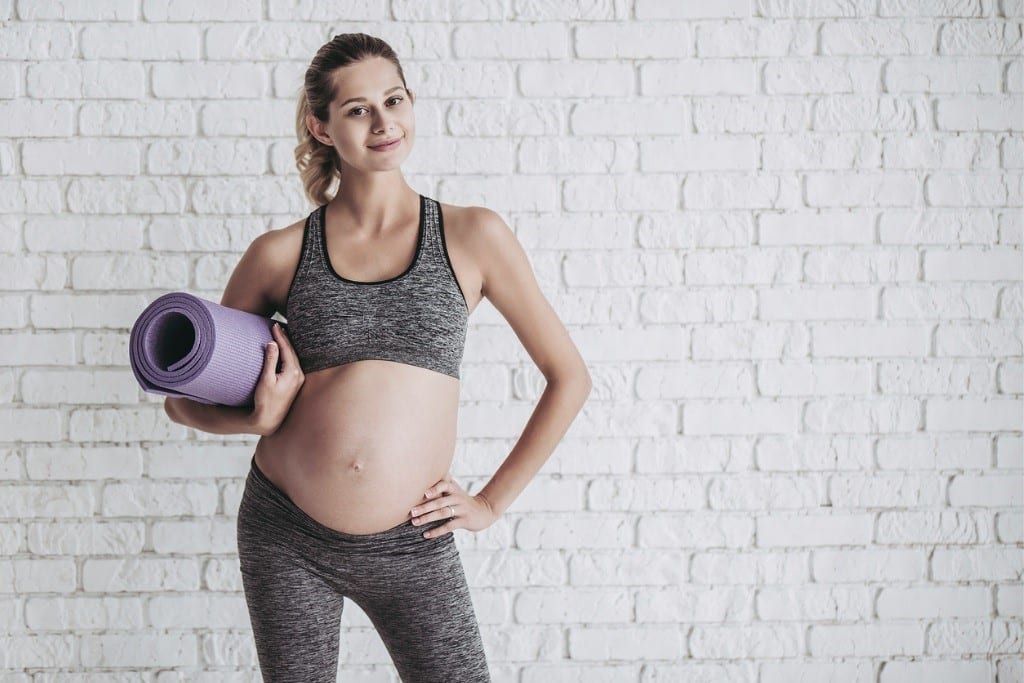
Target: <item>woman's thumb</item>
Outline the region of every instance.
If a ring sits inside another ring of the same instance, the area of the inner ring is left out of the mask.
[[[276,375],[276,363],[278,355],[278,348],[276,342],[269,342],[266,348],[264,370]]]

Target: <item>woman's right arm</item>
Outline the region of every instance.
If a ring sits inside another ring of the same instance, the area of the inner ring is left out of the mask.
[[[164,404],[166,413],[172,421],[206,432],[217,434],[255,434],[263,436],[273,434],[284,420],[304,380],[298,358],[283,329],[275,324],[270,331],[274,340],[265,347],[262,373],[254,391],[254,407],[240,407],[206,404],[181,397],[166,397]],[[280,231],[271,231],[256,238],[243,255],[230,277],[221,300],[221,305],[266,317],[271,316],[276,310],[269,293],[277,280],[291,275],[279,239]],[[281,361],[281,371],[277,373],[278,357]]]

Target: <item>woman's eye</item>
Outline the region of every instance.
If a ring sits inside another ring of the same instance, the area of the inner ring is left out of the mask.
[[[355,108],[349,112],[349,115],[353,115],[356,112],[362,109],[366,109],[363,107],[357,107]],[[403,98],[400,96],[396,96],[389,99],[388,102],[392,102],[390,101],[395,100],[401,101]]]

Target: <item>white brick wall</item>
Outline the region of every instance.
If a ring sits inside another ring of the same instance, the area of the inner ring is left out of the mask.
[[[1024,522],[1022,261],[1024,176],[1024,3],[1019,0],[607,0],[603,2],[360,2],[97,0],[0,0],[0,681],[251,681],[259,679],[237,565],[233,524],[254,439],[202,434],[167,421],[160,398],[140,391],[128,368],[128,329],[143,307],[164,291],[185,289],[217,301],[236,259],[255,236],[308,213],[292,160],[294,91],[313,52],[336,32],[367,31],[392,42],[418,95],[418,145],[403,170],[418,190],[454,204],[485,204],[505,216],[528,251],[540,282],[588,360],[596,390],[553,457],[500,521],[480,534],[457,532],[495,680],[516,683],[654,681],[1011,683],[1024,680]],[[517,438],[541,390],[542,378],[500,315],[485,301],[470,323],[455,474],[471,488],[483,484]],[[343,680],[397,680],[383,645],[358,607],[349,602],[343,621]]]

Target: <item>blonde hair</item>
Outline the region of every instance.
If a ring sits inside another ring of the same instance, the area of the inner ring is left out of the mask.
[[[384,41],[376,37],[361,33],[337,34],[319,49],[305,72],[304,83],[299,93],[296,111],[296,131],[298,143],[293,151],[306,196],[317,206],[328,203],[334,196],[331,187],[341,174],[341,162],[334,147],[323,143],[312,135],[306,126],[306,115],[311,114],[321,121],[328,122],[330,114],[330,105],[337,96],[333,73],[337,69],[371,57],[381,57],[393,62],[405,87],[406,83],[401,65],[393,49]]]

